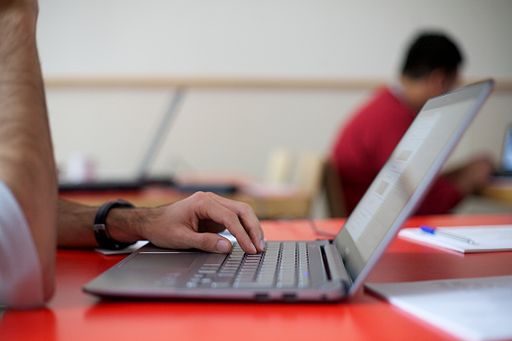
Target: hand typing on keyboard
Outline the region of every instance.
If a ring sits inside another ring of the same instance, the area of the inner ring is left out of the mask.
[[[120,210],[127,222],[136,221],[140,223],[135,229],[139,239],[147,239],[157,246],[167,248],[195,248],[211,252],[222,253],[227,253],[231,251],[232,245],[227,239],[217,234],[225,229],[229,230],[235,237],[239,245],[246,253],[255,254],[264,250],[265,246],[263,233],[259,221],[251,207],[247,204],[227,199],[211,193],[199,192],[183,200],[170,205],[149,209],[140,209]],[[109,222],[111,234],[120,233],[121,225]],[[116,210],[112,210],[111,222],[115,221]]]

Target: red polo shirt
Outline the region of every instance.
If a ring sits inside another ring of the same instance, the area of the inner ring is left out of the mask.
[[[380,170],[384,165],[394,149],[413,121],[416,114],[393,94],[389,88],[383,88],[376,91],[370,101],[363,106],[342,128],[336,139],[331,155],[331,160],[340,177],[346,207],[348,214],[352,211]],[[429,192],[415,214],[441,214],[446,213],[460,202],[463,196],[453,183],[441,174],[432,186]]]

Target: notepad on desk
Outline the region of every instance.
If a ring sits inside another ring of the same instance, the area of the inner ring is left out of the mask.
[[[512,338],[512,326],[511,322],[512,310],[512,276],[498,276],[496,277],[455,279],[394,283],[370,283],[366,285],[367,289],[400,308],[448,332],[465,340],[502,340]]]
[[[506,251],[512,251],[512,225],[491,225],[489,226],[474,226],[470,227],[466,226],[440,227],[436,227],[434,232],[430,232],[424,227],[402,229],[399,233],[399,237],[410,240],[433,247],[449,249],[463,253]]]

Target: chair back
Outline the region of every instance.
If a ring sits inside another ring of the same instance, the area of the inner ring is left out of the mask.
[[[334,166],[330,160],[326,159],[323,164],[322,179],[322,187],[326,200],[328,214],[330,218],[334,218],[345,217],[347,212],[346,211],[345,204],[342,191],[342,186],[341,181],[337,172]]]

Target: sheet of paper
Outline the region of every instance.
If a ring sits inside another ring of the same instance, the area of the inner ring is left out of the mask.
[[[236,242],[236,237],[229,232],[228,230],[224,230],[223,232],[219,233],[219,235],[224,237],[228,239],[232,244]]]
[[[137,250],[148,243],[148,241],[138,241],[138,242],[123,249],[119,250],[113,250],[98,248],[95,249],[95,251],[100,253],[104,255],[111,255],[128,254],[133,252]]]
[[[148,241],[138,241],[138,242],[123,249],[119,250],[111,250],[98,248],[94,250],[104,255],[111,255],[128,254],[134,252],[148,243]],[[236,238],[228,231],[226,230],[218,234],[226,238],[232,243],[236,242]]]
[[[469,238],[477,243],[472,244],[446,236],[442,234],[430,234],[422,231],[418,228],[410,228],[402,229],[399,233],[399,237],[406,239],[411,240],[427,245],[449,249],[465,253],[481,252],[504,251],[508,251],[512,250],[512,225],[494,225],[490,226],[456,227],[438,227],[438,230],[448,232],[452,234]]]
[[[396,283],[373,283],[365,285],[371,291],[385,298],[391,303],[412,314],[460,338],[471,340],[500,340],[512,338],[512,276],[463,279]]]

